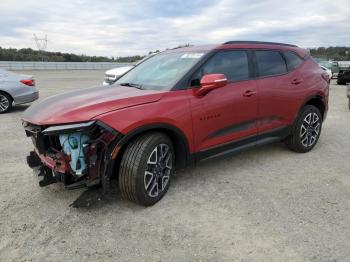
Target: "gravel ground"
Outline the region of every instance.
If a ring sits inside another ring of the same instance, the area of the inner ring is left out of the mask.
[[[116,193],[107,201],[88,209],[74,209],[69,206],[83,191],[68,191],[58,184],[39,189],[38,179],[25,163],[25,156],[32,147],[30,140],[26,138],[20,122],[21,115],[26,106],[19,107],[11,113],[1,116],[0,157],[1,161],[0,180],[0,261],[238,261],[350,261],[350,161],[346,160],[350,155],[350,118],[344,86],[338,86],[332,81],[330,93],[330,110],[317,146],[308,154],[298,154],[290,151],[280,144],[265,146],[224,159],[205,163],[178,173],[165,197],[153,207],[145,208],[123,200]],[[103,71],[69,71],[41,72],[28,72],[35,75],[41,94],[41,98],[70,90],[99,84],[103,78]]]

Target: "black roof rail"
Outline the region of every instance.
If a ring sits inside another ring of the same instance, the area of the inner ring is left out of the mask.
[[[276,45],[285,46],[294,47],[298,47],[298,46],[290,44],[281,43],[273,42],[256,41],[229,41],[222,44],[265,44]]]

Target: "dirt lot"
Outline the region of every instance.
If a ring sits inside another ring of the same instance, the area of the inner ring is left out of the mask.
[[[68,191],[58,184],[39,189],[38,179],[25,164],[25,156],[32,146],[30,140],[26,138],[20,122],[21,114],[26,107],[22,106],[9,114],[1,115],[0,136],[0,261],[291,261],[350,261],[350,117],[344,87],[333,84],[330,91],[330,110],[319,142],[312,152],[305,154],[294,153],[279,144],[262,147],[217,161],[205,163],[177,174],[166,196],[154,207],[144,208],[123,200],[116,194],[109,201],[88,209],[74,209],[69,206],[82,191]],[[42,98],[58,93],[99,84],[103,78],[103,71],[29,72],[35,74]]]

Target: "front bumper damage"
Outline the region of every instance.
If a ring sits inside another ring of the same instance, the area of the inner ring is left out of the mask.
[[[122,139],[123,135],[101,122],[97,121],[89,121],[91,122],[52,126],[41,126],[32,124],[27,122],[23,122],[26,135],[32,139],[34,145],[34,149],[27,157],[27,162],[29,166],[38,170],[38,175],[43,179],[38,183],[41,187],[60,182],[68,189],[88,188],[88,191],[83,193],[71,206],[76,207],[90,206],[95,202],[103,198],[109,190],[110,186],[110,181],[113,175],[114,162],[120,149],[118,142]]]

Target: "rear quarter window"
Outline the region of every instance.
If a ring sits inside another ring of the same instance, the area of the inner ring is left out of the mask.
[[[290,71],[292,70],[301,64],[303,61],[299,56],[292,52],[285,52],[283,53],[286,60],[288,71]]]
[[[287,73],[287,68],[286,63],[284,59],[279,51],[257,51],[255,52],[256,56],[259,76],[270,76],[279,75]]]

